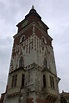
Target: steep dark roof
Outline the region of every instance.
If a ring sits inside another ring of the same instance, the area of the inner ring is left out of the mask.
[[[25,17],[26,18],[30,16],[32,14],[36,16],[41,20],[41,17],[40,16],[34,8],[33,6],[29,12]]]

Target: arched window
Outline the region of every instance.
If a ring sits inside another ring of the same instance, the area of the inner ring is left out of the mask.
[[[43,37],[42,40],[43,44],[45,41]]]
[[[22,35],[21,39],[20,37],[20,43],[24,41],[25,39],[25,35]]]
[[[47,42],[44,36],[41,37],[42,42],[46,44]]]
[[[22,43],[25,39],[25,35],[23,35],[22,39]]]
[[[19,67],[24,67],[23,57],[21,55],[19,62]]]

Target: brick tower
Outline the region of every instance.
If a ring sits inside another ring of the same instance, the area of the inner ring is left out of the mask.
[[[25,17],[26,18],[17,24],[18,29],[17,34],[14,35],[14,42],[12,52],[11,60],[10,64],[10,68],[8,78],[7,88],[3,103],[56,103],[56,101],[58,98],[58,93],[59,95],[58,89],[58,85],[59,79],[57,76],[56,68],[55,64],[54,55],[52,44],[52,40],[53,40],[48,34],[48,29],[49,29],[47,25],[42,21],[40,16],[34,8],[33,5],[31,9],[29,12]]]

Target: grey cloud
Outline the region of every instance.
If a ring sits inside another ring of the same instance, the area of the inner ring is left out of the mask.
[[[5,91],[6,85],[5,87],[6,82],[3,82],[4,81],[6,81],[2,79],[2,81],[1,81],[0,82],[1,87],[0,88],[0,93],[3,93]],[[6,77],[6,79],[7,79],[7,78]]]
[[[10,37],[6,37],[8,38],[0,38],[0,93],[4,92],[6,87],[7,80],[9,68],[11,55],[12,42],[11,44],[12,40]]]
[[[0,1],[0,8],[1,16],[0,14],[2,20],[3,19],[8,21],[6,22],[11,22],[9,23],[15,22],[18,18],[19,17],[23,15],[23,17],[25,13],[27,8],[29,7],[32,1],[33,0],[27,0],[29,1],[25,0],[21,1],[23,0],[18,1],[20,0],[17,0],[13,1],[15,0],[8,1],[10,0],[6,0],[4,3],[4,1]],[[7,2],[7,3],[6,4],[6,2]],[[14,2],[14,3],[13,4],[13,2]],[[20,15],[20,13],[21,13],[21,14]],[[12,16],[12,14],[13,14],[13,15]]]
[[[10,57],[11,59],[10,55],[11,56],[12,47],[12,43],[10,42],[12,42],[11,38],[7,37],[7,38],[1,40],[0,38],[0,70],[4,70],[2,72],[3,74],[5,69],[6,70],[7,69],[8,71],[8,65],[5,65],[10,63]]]
[[[8,70],[5,70],[5,72],[3,72],[5,68],[6,69],[6,67],[5,66],[2,66],[2,69],[0,65],[0,93],[3,93],[5,91],[6,88],[6,84],[7,84],[7,78],[8,78]],[[4,65],[4,64],[3,64]]]
[[[0,48],[4,47],[2,46],[6,47],[10,46],[12,43],[12,38],[8,36],[9,37],[4,38],[0,38]]]
[[[6,65],[8,62],[7,60],[9,59],[10,55],[12,48],[11,50],[12,46],[12,39],[8,37],[7,38],[1,39],[0,40],[0,61],[1,65],[4,66],[4,65],[1,64],[4,64]],[[0,69],[1,69],[1,68],[0,67]]]

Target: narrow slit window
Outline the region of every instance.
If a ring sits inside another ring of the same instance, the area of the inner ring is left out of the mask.
[[[24,66],[23,62],[24,64],[23,59],[23,57],[21,57],[19,61],[19,67],[23,67]]]
[[[50,84],[51,88],[55,89],[53,88],[55,88],[54,81],[54,77],[50,76]]]
[[[20,86],[24,87],[25,78],[25,74],[22,74],[22,85]]]
[[[13,75],[15,76],[12,76],[12,83],[11,87],[16,87],[17,83],[17,75]]]
[[[44,74],[43,77],[43,87],[46,87],[46,78]]]

